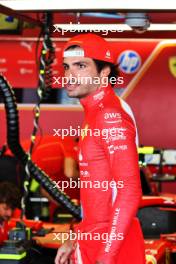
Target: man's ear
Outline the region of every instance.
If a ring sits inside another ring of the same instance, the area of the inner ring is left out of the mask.
[[[105,66],[101,71],[100,74],[100,78],[107,77],[108,77],[111,71],[110,67],[109,66]]]

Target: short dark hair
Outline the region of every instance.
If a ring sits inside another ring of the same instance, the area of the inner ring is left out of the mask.
[[[114,78],[117,78],[118,76],[118,66],[114,64],[107,62],[99,60],[97,60],[93,59],[93,60],[95,63],[98,73],[100,73],[103,68],[108,66],[109,68],[110,66],[110,73],[108,77],[109,80],[109,82],[112,77]],[[113,84],[110,85],[114,86]]]
[[[0,203],[4,203],[12,209],[14,209],[18,207],[20,207],[20,201],[21,197],[19,189],[13,184],[9,182],[1,182],[0,185]]]

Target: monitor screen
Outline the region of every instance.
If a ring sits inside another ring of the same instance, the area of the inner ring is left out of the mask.
[[[164,164],[169,165],[176,165],[176,150],[164,150],[163,153],[163,160]]]
[[[145,163],[148,164],[159,165],[160,163],[161,156],[158,152],[157,154],[145,154]]]

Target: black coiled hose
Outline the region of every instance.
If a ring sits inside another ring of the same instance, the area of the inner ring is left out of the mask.
[[[7,139],[8,145],[13,154],[21,161],[24,166],[28,163],[28,168],[30,173],[41,185],[51,196],[52,198],[63,205],[73,216],[79,220],[81,220],[81,210],[79,206],[75,205],[67,195],[63,192],[57,188],[55,188],[54,182],[35,164],[30,160],[28,155],[23,149],[20,144],[19,135],[19,123],[18,112],[15,95],[12,89],[5,78],[0,75],[0,89],[2,93],[4,100],[6,113],[7,127]]]

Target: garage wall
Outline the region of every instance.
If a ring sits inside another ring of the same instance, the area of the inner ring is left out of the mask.
[[[159,53],[156,52],[156,57],[152,59],[150,63],[144,67],[144,71],[141,70],[141,73],[139,73],[135,85],[131,84],[131,88],[129,84],[128,90],[129,89],[133,88],[132,92],[125,96],[127,101],[131,106],[135,114],[136,119],[139,131],[140,140],[141,144],[146,145],[151,145],[162,148],[176,148],[176,44],[164,44],[164,42],[162,46],[158,47]]]
[[[152,41],[141,40],[137,42],[129,41],[127,46],[127,41],[119,41],[115,45],[113,41],[111,45],[115,48],[119,46],[120,51],[131,50],[136,51],[141,58],[141,66],[135,71],[130,67],[131,63],[128,57],[126,56],[127,61],[124,60],[121,66],[120,74],[125,78],[125,86],[120,88],[124,91],[123,96],[133,109],[136,118],[141,145],[152,145],[159,148],[176,148],[176,63],[176,41],[172,40],[154,41],[152,44]],[[82,123],[83,115],[81,108],[78,106],[69,107],[57,106],[50,107],[44,105],[41,114],[40,125],[42,129],[43,133],[53,134],[53,128],[66,128],[70,125],[76,127]],[[24,106],[20,106],[20,123],[21,139],[27,138],[31,135],[33,121],[32,106]],[[6,128],[3,106],[0,106],[0,120],[1,124],[0,133],[0,146],[6,141]],[[121,72],[125,69],[124,64],[128,72],[128,73]]]

